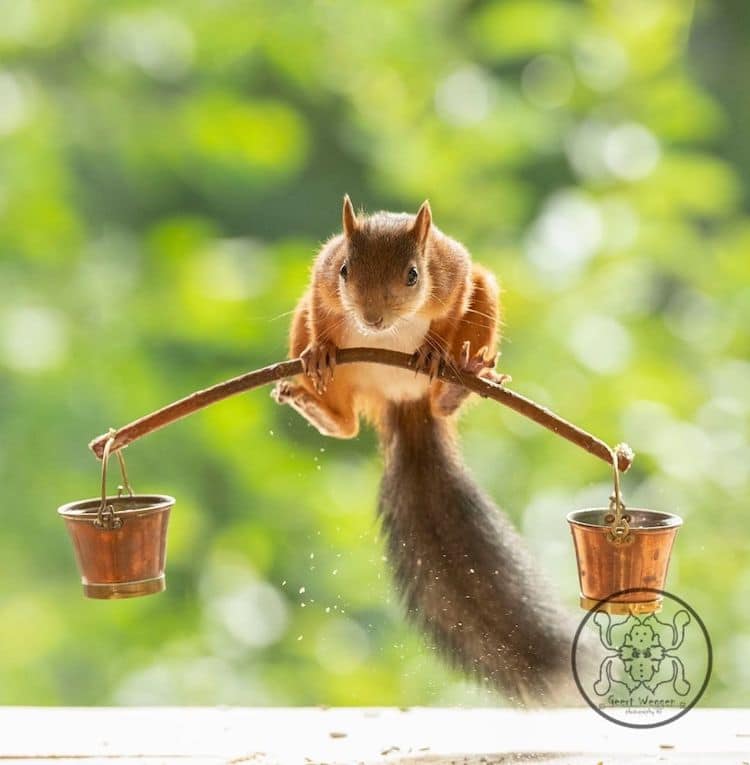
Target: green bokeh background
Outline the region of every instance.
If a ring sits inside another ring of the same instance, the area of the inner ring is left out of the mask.
[[[503,703],[445,668],[403,620],[388,577],[374,512],[380,464],[371,432],[349,443],[325,439],[260,389],[235,398],[138,442],[125,453],[136,490],[177,495],[168,549],[168,592],[121,603],[84,600],[57,505],[97,493],[99,469],[85,445],[94,436],[198,388],[279,359],[286,353],[287,324],[319,243],[337,229],[343,192],[366,209],[413,210],[429,196],[437,224],[467,245],[503,281],[506,337],[501,364],[515,387],[611,442],[627,440],[639,455],[624,484],[628,502],[684,515],[668,585],[699,610],[714,640],[715,673],[703,703],[716,706],[747,704],[750,681],[748,446],[750,371],[750,142],[750,6],[743,1],[690,3],[686,0],[305,1],[125,2],[16,0],[3,4],[0,28],[0,488],[0,704],[394,704]],[[610,480],[606,465],[493,402],[477,402],[461,421],[465,456],[478,479],[515,520],[572,609],[578,584],[565,513],[607,501]]]

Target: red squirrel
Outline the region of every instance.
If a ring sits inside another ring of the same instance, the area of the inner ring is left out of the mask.
[[[513,526],[474,483],[464,467],[457,446],[454,416],[469,394],[465,388],[435,378],[443,363],[503,383],[509,378],[494,371],[498,339],[499,289],[491,273],[473,262],[465,247],[436,228],[427,200],[415,215],[384,212],[358,216],[346,195],[342,215],[343,231],[324,243],[313,266],[311,284],[295,310],[290,333],[289,356],[302,358],[304,373],[293,380],[279,381],[272,394],[277,403],[290,405],[324,435],[348,439],[358,435],[360,414],[373,425],[378,433],[386,464],[378,504],[394,576],[411,619],[420,625],[450,662],[507,693],[510,698],[521,704],[558,701],[569,693],[571,625],[549,600],[548,589]],[[337,348],[366,346],[413,352],[414,367],[429,374],[366,363],[335,367]]]

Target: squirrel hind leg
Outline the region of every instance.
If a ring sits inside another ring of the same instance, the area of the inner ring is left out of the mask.
[[[359,428],[358,418],[353,408],[349,408],[344,412],[338,410],[325,401],[325,396],[320,396],[312,392],[302,385],[297,384],[288,380],[280,380],[273,389],[271,394],[273,399],[279,404],[286,404],[290,406],[301,415],[323,435],[344,439],[354,438],[358,434]]]

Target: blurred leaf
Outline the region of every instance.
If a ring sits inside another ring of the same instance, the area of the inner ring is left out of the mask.
[[[97,494],[101,473],[85,445],[92,437],[202,387],[277,360],[286,354],[289,324],[319,245],[338,229],[343,192],[366,209],[414,210],[429,197],[438,227],[460,240],[503,283],[503,370],[514,376],[514,387],[609,441],[629,440],[639,456],[623,482],[628,501],[684,515],[668,583],[705,617],[717,661],[705,703],[714,706],[746,703],[750,560],[744,508],[750,489],[746,455],[750,431],[750,220],[746,203],[750,155],[742,128],[750,118],[750,5],[676,0],[492,0],[486,3],[365,1],[359,3],[183,0],[176,4],[13,1],[4,8],[0,36],[0,479],[6,511],[0,541],[0,704],[502,704],[449,669],[405,618],[391,583],[375,513],[382,462],[371,429],[352,441],[328,440],[261,389],[230,399],[132,445],[125,454],[136,489],[176,495],[168,551],[166,594],[106,604],[85,600],[57,505]],[[517,524],[572,609],[577,597],[575,562],[563,514],[607,499],[610,479],[607,466],[500,405],[476,400],[461,422],[463,455],[479,482]]]

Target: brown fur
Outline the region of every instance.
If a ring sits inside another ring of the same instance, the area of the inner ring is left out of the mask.
[[[416,216],[380,212],[368,217],[357,216],[347,196],[342,211],[342,233],[328,240],[314,262],[310,288],[302,298],[292,321],[290,356],[301,356],[307,373],[278,384],[273,395],[278,402],[291,405],[324,435],[350,439],[358,434],[360,414],[377,427],[387,462],[381,492],[380,511],[397,582],[412,618],[421,624],[451,661],[505,689],[518,701],[549,699],[566,671],[570,637],[558,612],[547,609],[545,589],[516,531],[467,476],[456,448],[451,419],[469,394],[464,388],[410,372],[365,364],[335,368],[335,348],[351,345],[373,345],[414,352],[416,365],[434,375],[440,364],[449,364],[503,381],[492,370],[498,338],[498,287],[492,274],[472,262],[465,248],[433,225],[429,203],[423,204]],[[409,282],[416,268],[416,283]]]
[[[539,573],[520,536],[505,517],[471,479],[462,464],[451,421],[433,415],[425,402],[390,405],[379,430],[384,450],[386,467],[382,483],[379,507],[395,577],[411,620],[420,625],[451,664],[506,692],[510,700],[523,704],[571,702],[575,697],[569,669],[571,642],[576,626],[559,610],[549,587]]]

